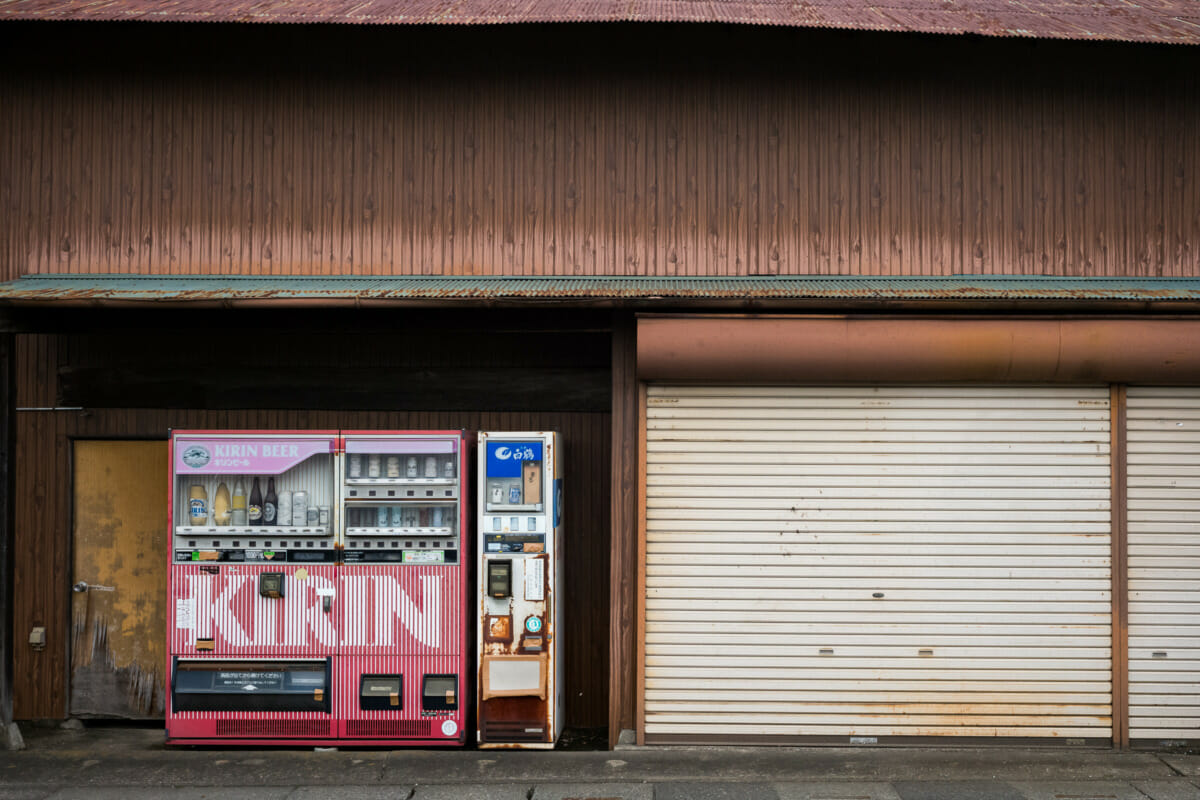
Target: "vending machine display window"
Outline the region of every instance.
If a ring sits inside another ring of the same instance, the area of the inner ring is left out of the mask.
[[[541,511],[544,504],[543,442],[535,441],[525,442],[489,442],[486,447],[486,472],[484,489],[485,507],[490,512]]]
[[[344,480],[347,487],[346,497],[358,499],[448,499],[457,497],[459,455],[456,440],[440,438],[362,438],[347,439]]]
[[[330,538],[334,535],[333,514],[335,497],[333,437],[296,435],[200,433],[178,435],[174,445],[173,520],[177,546],[196,548],[211,547],[280,547],[279,540],[296,536]],[[224,540],[237,537],[237,544]]]
[[[392,503],[368,501],[346,507],[347,536],[374,536],[418,534],[449,536],[457,530],[457,505],[456,501],[434,502],[411,502],[397,501]]]

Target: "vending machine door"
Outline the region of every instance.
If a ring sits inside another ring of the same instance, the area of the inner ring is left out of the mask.
[[[343,563],[339,573],[342,641],[336,708],[342,737],[361,743],[384,742],[395,744],[459,744],[465,741],[466,709],[462,697],[467,680],[468,553],[466,547],[469,516],[466,462],[470,438],[462,431],[344,431],[341,512],[344,523]]]
[[[170,591],[168,615],[170,653],[180,656],[203,654],[234,656],[331,656],[339,646],[335,507],[338,436],[332,432],[214,431],[175,431],[172,436]]]
[[[166,719],[168,741],[184,743],[271,743],[282,737],[292,742],[327,742],[338,734],[332,709],[336,672],[333,657],[340,648],[336,512],[337,432],[322,431],[174,431],[171,440],[171,488],[167,634],[172,682]]]

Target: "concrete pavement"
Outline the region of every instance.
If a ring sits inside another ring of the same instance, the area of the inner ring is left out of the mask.
[[[1148,800],[1200,800],[1200,755],[1176,752],[1121,751],[1073,746],[990,746],[743,748],[628,748],[615,751],[540,752],[455,750],[361,750],[165,748],[160,729],[90,726],[81,731],[25,729],[27,750],[0,754],[0,800],[146,800],[165,796],[185,800],[634,800]]]

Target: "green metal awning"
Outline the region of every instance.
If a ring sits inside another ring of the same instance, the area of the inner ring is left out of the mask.
[[[26,276],[0,285],[0,305],[203,304],[250,304],[254,305],[416,303],[426,304],[547,302],[582,305],[700,305],[761,302],[769,304],[907,302],[939,304],[949,300],[970,303],[1052,301],[1075,303],[1195,303],[1200,301],[1200,278],[1090,278],[1009,276],[895,277],[820,275],[730,277],[592,277],[370,276],[319,277],[298,275],[263,276],[219,275],[148,276],[124,274],[58,274]]]

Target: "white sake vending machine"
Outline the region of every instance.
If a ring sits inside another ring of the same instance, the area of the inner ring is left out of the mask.
[[[562,468],[561,435],[555,432],[480,432],[478,442],[478,589],[479,593],[477,737],[480,747],[554,748],[563,726],[563,655],[560,632],[563,617]]]

